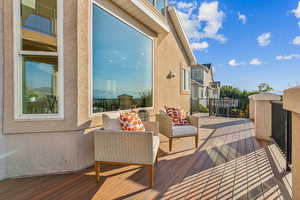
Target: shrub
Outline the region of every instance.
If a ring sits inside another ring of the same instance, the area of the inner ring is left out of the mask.
[[[210,110],[206,107],[200,104],[198,106],[198,111],[204,113],[208,113],[209,111]]]

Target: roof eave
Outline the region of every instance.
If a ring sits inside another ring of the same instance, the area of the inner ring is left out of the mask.
[[[168,11],[171,19],[173,23],[177,34],[178,34],[179,38],[183,45],[185,51],[189,59],[190,63],[190,65],[195,65],[197,62],[193,52],[191,48],[187,37],[183,29],[183,27],[177,14],[177,13],[176,9],[172,6],[173,7],[168,7]]]
[[[124,10],[129,13],[130,13],[130,15],[139,20],[145,25],[156,32],[160,34],[161,33],[169,33],[170,29],[166,21],[165,21],[163,16],[146,0],[140,1],[142,0],[112,0],[116,5]]]

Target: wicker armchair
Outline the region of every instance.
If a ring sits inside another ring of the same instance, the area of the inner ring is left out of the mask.
[[[199,125],[198,124],[199,118],[195,116],[187,115],[188,120],[190,121],[191,125],[178,126],[174,126],[172,120],[168,115],[165,110],[161,110],[159,114],[158,114],[156,118],[159,123],[159,132],[169,138],[169,151],[172,151],[172,140],[173,138],[190,137],[195,137],[195,143],[196,149],[198,146]]]
[[[100,129],[95,131],[95,159],[96,179],[99,183],[100,178],[99,176],[101,164],[131,165],[141,165],[147,167],[149,176],[149,182],[151,186],[154,184],[154,164],[157,160],[157,152],[159,147],[158,124],[157,122],[142,122],[147,130],[144,132],[134,132],[118,130],[107,129],[101,130]],[[104,116],[102,117],[106,118],[109,116]],[[104,123],[108,122],[104,119]]]

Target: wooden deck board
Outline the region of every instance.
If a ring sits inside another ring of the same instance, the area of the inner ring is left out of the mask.
[[[38,177],[5,180],[0,182],[0,200],[6,200],[73,199],[93,200],[112,199],[162,199],[166,200],[199,199],[290,199],[290,188],[285,188],[289,175],[284,170],[284,163],[279,151],[270,143],[254,139],[254,131],[252,122],[244,119],[218,118],[202,118],[201,123],[201,134],[198,148],[194,149],[194,138],[174,139],[173,153],[168,151],[168,139],[161,135],[158,164],[155,170],[155,184],[153,188],[148,188],[148,177],[145,168],[134,166],[102,166],[101,183],[95,183],[94,171],[93,167],[79,172],[59,175],[50,175]]]

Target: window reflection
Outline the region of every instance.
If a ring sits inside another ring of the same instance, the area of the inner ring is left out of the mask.
[[[148,2],[150,2],[153,6],[154,4],[154,0],[148,0]]]
[[[51,114],[58,113],[58,100],[57,93],[58,95],[57,87],[58,65],[58,61],[57,57],[45,56],[23,56],[23,67],[22,71],[23,77],[23,114]]]
[[[163,14],[164,14],[165,2],[165,0],[156,0],[156,8]]]
[[[21,28],[22,42],[22,50],[33,51],[46,51],[57,52],[57,33],[56,29],[57,15],[57,4],[56,0],[21,0],[21,22],[22,30]]]
[[[111,15],[95,5],[93,5],[93,111],[94,113],[141,107],[152,107],[152,40],[136,30]]]

